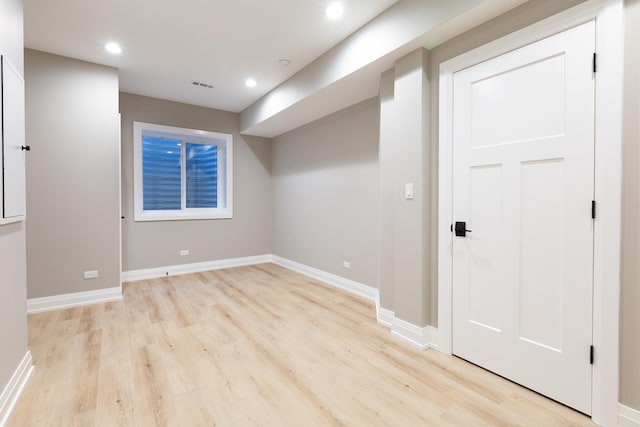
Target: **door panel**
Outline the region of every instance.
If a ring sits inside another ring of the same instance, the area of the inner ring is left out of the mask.
[[[494,144],[511,143],[526,140],[543,138],[562,134],[564,125],[565,55],[555,55],[521,67],[487,76],[472,83],[471,91],[472,148],[481,147]],[[527,84],[522,83],[535,81],[545,75],[544,85]]]
[[[562,347],[562,317],[564,302],[563,291],[564,287],[564,238],[563,219],[565,215],[564,201],[566,196],[563,183],[564,169],[564,160],[552,159],[545,161],[527,162],[522,165],[520,224],[521,230],[520,238],[519,317],[519,328],[518,335],[524,340],[546,346],[559,352]]]
[[[471,167],[471,204],[470,209],[473,220],[473,228],[470,235],[474,237],[469,240],[470,252],[475,255],[474,260],[469,266],[469,273],[475,280],[469,280],[469,321],[497,330],[503,329],[502,319],[496,306],[500,302],[492,296],[503,294],[502,286],[504,282],[499,277],[500,269],[496,263],[500,263],[502,257],[501,248],[497,241],[487,237],[500,233],[502,225],[501,209],[502,203],[502,165],[488,165],[480,167]]]
[[[453,237],[453,353],[586,413],[591,411],[591,366],[588,358],[592,334],[593,222],[590,215],[594,177],[594,75],[591,69],[592,56],[595,49],[595,23],[591,22],[463,70],[454,75],[453,148],[454,153],[453,200],[454,221],[467,221],[468,237]]]
[[[17,72],[3,55],[0,59],[2,76],[2,95],[0,100],[2,104],[2,140],[3,150],[2,154],[3,178],[3,219],[22,218],[25,212],[25,152],[22,148],[25,144],[24,82]]]

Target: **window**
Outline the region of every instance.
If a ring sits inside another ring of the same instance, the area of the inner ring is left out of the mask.
[[[138,122],[134,122],[134,221],[228,218],[232,218],[232,135]]]

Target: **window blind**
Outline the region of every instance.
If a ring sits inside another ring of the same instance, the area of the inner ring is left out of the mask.
[[[148,136],[142,136],[143,172],[143,202],[144,210],[181,210],[181,141],[179,140]]]
[[[186,208],[216,208],[218,196],[218,146],[214,145],[198,144],[186,143]]]

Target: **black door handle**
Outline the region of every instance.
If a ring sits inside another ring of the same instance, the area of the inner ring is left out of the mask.
[[[467,229],[466,228],[466,222],[456,222],[455,225],[455,235],[459,237],[466,237],[466,233],[472,231]]]
[[[31,149],[31,147],[29,146],[21,146],[21,150],[23,151],[27,150],[25,151],[30,151]]]

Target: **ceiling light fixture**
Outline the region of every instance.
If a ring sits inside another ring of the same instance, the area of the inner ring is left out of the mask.
[[[113,42],[110,42],[105,44],[105,49],[110,53],[114,54],[118,54],[122,53],[122,49],[117,43]]]
[[[342,17],[344,13],[344,8],[341,2],[333,2],[329,4],[325,10],[325,14],[327,18],[334,20],[338,19]]]
[[[287,67],[290,63],[291,61],[289,59],[285,58],[282,58],[278,60],[278,63],[283,67]]]
[[[245,80],[245,85],[248,87],[252,88],[256,87],[257,83],[255,79],[251,78],[249,78]]]

